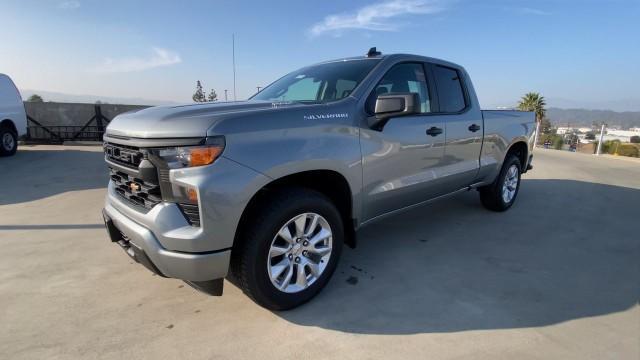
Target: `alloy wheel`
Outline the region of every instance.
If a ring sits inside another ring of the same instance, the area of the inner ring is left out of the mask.
[[[273,285],[279,290],[286,293],[295,293],[305,290],[315,282],[322,274],[326,268],[332,253],[332,230],[326,219],[317,213],[304,213],[294,217],[285,223],[274,237],[269,248],[267,267],[269,277]]]
[[[12,151],[15,145],[15,141],[12,135],[13,134],[7,133],[4,134],[2,138],[2,144],[3,148],[7,151]]]
[[[519,170],[516,164],[510,166],[506,173],[502,188],[502,198],[505,203],[510,203],[513,199],[516,193],[518,185],[519,177]]]

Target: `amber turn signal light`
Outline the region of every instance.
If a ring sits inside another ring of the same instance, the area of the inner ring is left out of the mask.
[[[197,147],[189,149],[190,154],[189,165],[190,167],[207,165],[212,163],[219,157],[222,152],[223,148],[218,146],[209,146],[205,147]]]
[[[187,187],[187,196],[190,201],[194,203],[196,203],[198,202],[198,198],[197,191],[193,188],[189,187],[188,189]]]

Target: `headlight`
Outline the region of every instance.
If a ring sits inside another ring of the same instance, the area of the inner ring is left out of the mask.
[[[224,149],[224,139],[220,137],[213,138],[208,138],[206,145],[179,147],[163,148],[157,150],[157,156],[165,162],[168,168],[173,169],[202,166],[212,164],[222,153]]]
[[[207,137],[203,144],[199,145],[158,148],[150,149],[148,156],[151,160],[158,170],[159,182],[162,197],[164,201],[186,204],[198,204],[198,193],[196,188],[189,186],[170,182],[170,170],[208,165],[214,163],[216,159],[220,157],[225,147],[225,139],[221,136]]]

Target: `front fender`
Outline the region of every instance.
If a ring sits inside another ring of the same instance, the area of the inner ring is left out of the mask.
[[[225,156],[258,172],[274,180],[290,175],[308,171],[321,170],[330,170],[340,174],[346,179],[351,191],[353,208],[352,215],[358,219],[361,211],[361,195],[362,179],[361,158],[359,138],[359,129],[348,125],[334,124],[319,125],[289,129],[277,129],[255,133],[247,133],[227,135],[227,147],[225,151]]]

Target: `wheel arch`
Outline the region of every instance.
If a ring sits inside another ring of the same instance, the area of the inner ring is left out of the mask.
[[[293,187],[309,189],[320,192],[332,201],[340,213],[343,221],[345,232],[345,243],[351,247],[355,247],[355,238],[354,199],[353,194],[348,181],[343,175],[336,171],[325,169],[311,170],[289,174],[273,180],[262,187],[253,195],[245,207],[238,223],[234,241],[234,247],[237,243],[242,231],[253,216],[254,212],[259,210],[262,203],[275,191],[285,188],[291,188]]]
[[[522,169],[520,170],[525,173],[527,168],[528,162],[529,154],[527,142],[523,140],[518,140],[510,145],[505,155],[505,160],[508,155],[515,155],[520,161]]]
[[[2,119],[4,120],[0,121],[0,128],[2,128],[7,127],[17,135],[18,133],[17,129],[13,120],[9,119]]]

